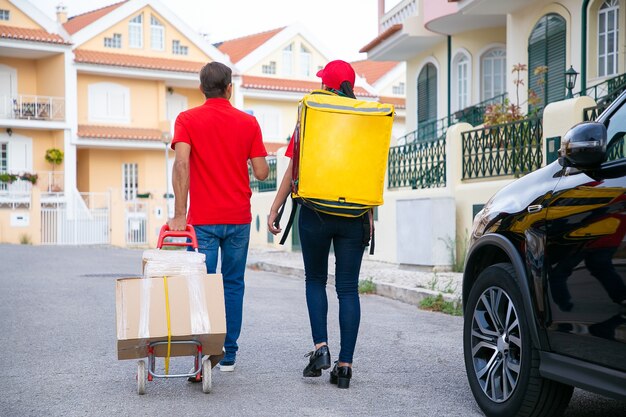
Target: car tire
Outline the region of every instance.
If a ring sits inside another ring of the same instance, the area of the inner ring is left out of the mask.
[[[470,388],[478,404],[487,417],[534,416],[558,416],[563,413],[572,395],[573,387],[541,377],[539,373],[539,352],[533,344],[530,333],[523,301],[513,265],[507,263],[500,263],[487,268],[480,274],[470,290],[465,309],[463,338],[465,366]]]

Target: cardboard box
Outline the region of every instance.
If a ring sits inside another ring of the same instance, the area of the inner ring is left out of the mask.
[[[167,276],[167,288],[169,305],[171,340],[196,340],[202,344],[203,355],[221,355],[226,331],[224,298],[222,276],[218,274],[200,274],[195,276]],[[143,278],[118,278],[116,286],[117,341],[118,359],[130,359],[148,357],[148,343],[158,341],[167,341],[168,333],[165,294],[165,281],[163,277]],[[193,345],[171,345],[170,356],[195,356],[196,350]],[[164,357],[167,353],[167,345],[160,345],[155,350],[155,356]]]

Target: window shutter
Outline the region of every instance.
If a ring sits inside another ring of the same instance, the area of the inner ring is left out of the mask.
[[[436,119],[437,115],[437,77],[435,65],[428,63],[421,71],[418,77],[418,123]]]
[[[565,86],[566,32],[566,22],[561,16],[554,14],[549,14],[544,16],[538,21],[529,38],[528,52],[529,60],[529,86],[541,99],[539,106],[543,107],[549,103],[562,100],[565,94]],[[548,66],[547,74],[534,75],[535,69],[541,66]],[[545,79],[545,83],[541,86],[539,80]]]
[[[564,19],[557,15],[548,15],[547,38],[547,64],[548,68],[547,79],[548,88],[547,93],[547,103],[563,100],[565,96],[566,45],[566,24]]]

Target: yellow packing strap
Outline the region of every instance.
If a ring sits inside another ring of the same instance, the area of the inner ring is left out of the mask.
[[[165,306],[166,310],[167,330],[167,353],[165,359],[165,374],[168,375],[169,373],[169,363],[171,351],[171,333],[170,310],[168,292],[167,276],[163,277],[164,284]]]

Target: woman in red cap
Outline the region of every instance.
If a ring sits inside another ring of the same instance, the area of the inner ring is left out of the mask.
[[[341,388],[348,388],[352,374],[352,361],[360,320],[360,306],[358,288],[359,275],[364,248],[364,233],[369,240],[369,220],[366,215],[355,218],[336,216],[314,211],[302,204],[298,224],[305,270],[306,298],[315,350],[309,353],[309,361],[302,374],[306,377],[320,377],[323,370],[330,368],[331,357],[327,342],[327,317],[328,303],[326,293],[329,251],[332,242],[336,261],[335,285],[339,304],[339,315],[341,346],[338,360],[330,374],[330,382]],[[355,99],[353,88],[355,80],[355,71],[348,62],[337,60],[329,63],[316,74],[322,81],[322,88],[338,95]],[[275,235],[281,232],[281,228],[274,224],[280,208],[290,194],[292,178],[292,162],[290,162],[270,210],[268,221],[268,230]],[[284,155],[293,158],[293,136]]]

